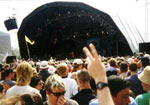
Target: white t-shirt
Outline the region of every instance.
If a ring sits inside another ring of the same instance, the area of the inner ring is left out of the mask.
[[[9,88],[6,92],[6,97],[14,96],[19,95],[26,93],[35,93],[40,95],[41,96],[38,90],[34,88],[33,88],[30,86],[29,85],[23,86],[14,85],[13,87]]]
[[[65,97],[70,98],[76,94],[78,93],[78,86],[75,80],[71,78],[66,77],[68,78],[63,78],[64,81],[66,86],[66,90]]]

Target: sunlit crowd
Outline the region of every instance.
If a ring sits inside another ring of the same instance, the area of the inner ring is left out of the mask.
[[[23,59],[16,59],[11,63],[1,62],[0,65],[0,105],[103,105],[103,102],[99,102],[97,96],[97,90],[98,88],[94,78],[88,70],[88,60],[84,58],[69,59],[59,60],[59,61],[51,57],[48,61],[42,60],[35,61],[31,58],[27,60]],[[140,54],[136,54],[132,56],[120,57],[100,57],[102,63],[105,68],[106,73],[108,81],[108,85],[113,101],[115,105],[150,105],[150,92],[149,94],[150,88],[150,55],[141,53]],[[98,75],[101,76],[101,74]]]

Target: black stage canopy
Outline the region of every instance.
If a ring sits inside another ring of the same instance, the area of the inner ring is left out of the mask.
[[[44,59],[48,59],[51,55],[52,56],[58,59],[71,58],[72,58],[73,54],[77,57],[82,57],[83,55],[82,49],[84,46],[88,46],[89,43],[94,43],[97,49],[100,54],[106,56],[123,55],[127,55],[132,54],[131,50],[127,42],[127,41],[121,32],[113,21],[109,15],[86,4],[78,2],[51,2],[53,3],[48,3],[41,6],[34,10],[33,12],[23,19],[23,21],[20,27],[18,32],[18,36],[20,51],[22,58],[28,58],[29,55],[27,50],[27,46],[28,46],[30,55],[32,58]],[[25,39],[25,35],[32,41],[36,41],[33,45],[26,43]]]

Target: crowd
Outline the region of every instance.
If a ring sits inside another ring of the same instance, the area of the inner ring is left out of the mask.
[[[78,58],[70,60],[66,59],[65,60],[57,61],[51,57],[48,61],[43,60],[43,61],[34,61],[31,59],[27,60],[21,59],[23,60],[14,60],[14,62],[9,64],[3,63],[0,64],[0,105],[150,105],[150,55],[142,53],[138,55],[129,56],[125,57],[102,57],[98,55],[93,44],[89,44],[89,49],[85,47],[83,50],[87,57],[86,59],[82,58]]]

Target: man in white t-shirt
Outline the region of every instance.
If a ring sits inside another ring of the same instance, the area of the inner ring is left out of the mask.
[[[73,96],[78,93],[78,87],[77,82],[73,79],[68,77],[68,68],[67,64],[63,63],[62,63],[58,65],[56,69],[56,71],[58,74],[59,75],[62,77],[65,83],[66,87],[66,91],[65,95],[67,98],[71,98]]]

